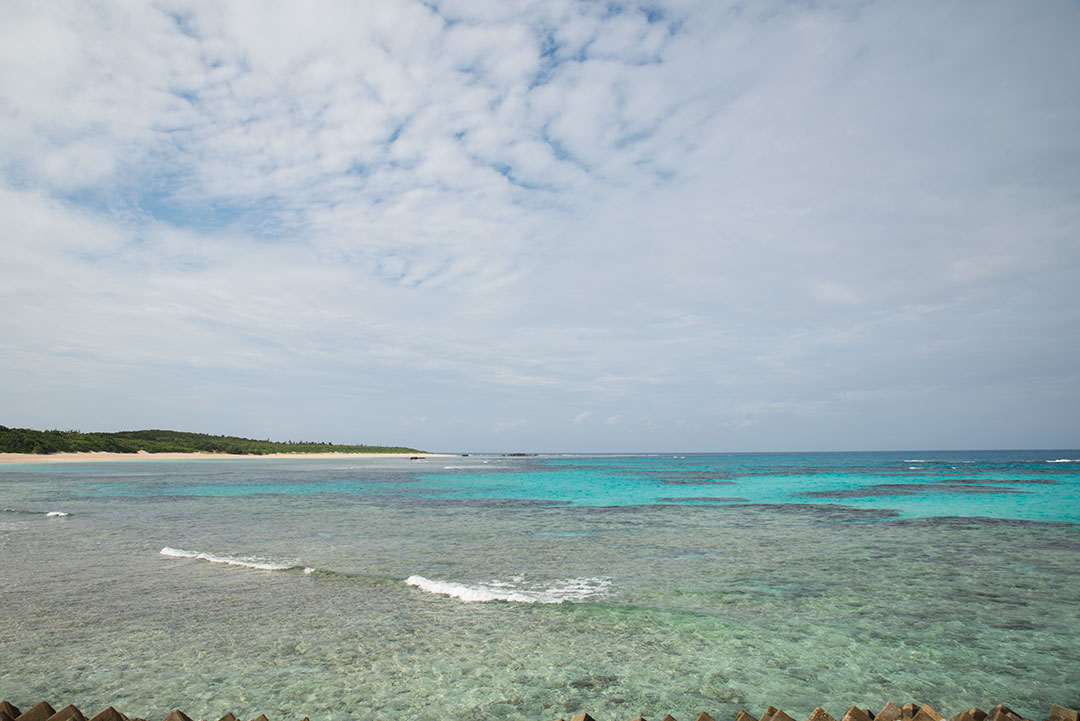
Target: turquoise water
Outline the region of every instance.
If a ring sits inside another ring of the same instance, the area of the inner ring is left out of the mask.
[[[1004,702],[1031,718],[1042,718],[1051,701],[1077,707],[1080,665],[1080,451],[1027,451],[503,458],[144,461],[0,467],[0,654],[0,696],[24,706],[45,698],[96,711],[112,702],[125,713],[160,717],[176,706],[197,717],[267,713],[273,719],[500,718],[546,720],[586,710],[601,720],[672,714],[685,721],[703,710],[720,719],[776,705],[803,719],[819,703],[837,717],[851,704],[878,709],[886,700],[927,702],[945,712]]]

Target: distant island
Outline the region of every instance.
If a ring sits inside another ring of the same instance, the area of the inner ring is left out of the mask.
[[[258,455],[284,453],[381,453],[394,454],[423,452],[413,448],[367,445],[341,445],[319,442],[281,442],[166,430],[140,430],[109,433],[53,430],[43,431],[19,428],[10,428],[0,425],[0,453],[41,454],[95,452],[126,453],[214,453],[244,455]]]

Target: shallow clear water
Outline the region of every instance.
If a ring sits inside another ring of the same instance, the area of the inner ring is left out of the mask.
[[[771,703],[803,719],[819,703],[836,716],[852,704],[877,709],[887,700],[928,702],[943,712],[1002,702],[1032,718],[1043,718],[1050,702],[1078,705],[1080,688],[1080,468],[1080,451],[1040,452],[496,458],[211,461],[16,465],[0,468],[0,539],[0,696],[23,706],[47,698],[95,712],[107,704],[154,719],[177,707],[213,719],[228,710],[279,719],[496,718],[545,720],[584,710],[603,720],[672,714],[684,720],[703,710],[730,719],[740,707],[758,715]]]

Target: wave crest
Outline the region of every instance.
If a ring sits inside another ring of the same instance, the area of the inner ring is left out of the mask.
[[[70,513],[61,511],[43,511],[19,509],[5,508],[1,510],[6,513],[10,513],[34,515],[43,515],[47,517],[66,517],[71,515]]]
[[[240,566],[259,570],[280,571],[295,569],[303,569],[305,573],[311,573],[315,570],[296,563],[277,562],[255,557],[240,557],[220,556],[207,553],[190,551],[169,547],[165,547],[160,550],[160,555],[176,558],[192,558],[206,561],[212,563]]]
[[[501,601],[523,603],[557,603],[581,601],[607,596],[610,580],[598,578],[581,578],[562,580],[549,584],[530,584],[517,577],[509,581],[496,580],[486,583],[468,584],[428,579],[418,575],[412,575],[404,582],[430,593],[449,596],[467,602],[480,602]]]

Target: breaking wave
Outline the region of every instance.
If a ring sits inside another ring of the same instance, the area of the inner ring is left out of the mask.
[[[8,508],[4,508],[2,512],[33,515],[43,515],[47,517],[66,517],[71,515],[70,513],[61,511],[42,511],[18,509]]]
[[[245,567],[259,570],[278,571],[301,569],[307,574],[313,573],[316,569],[292,562],[280,562],[254,557],[237,557],[223,556],[168,547],[163,547],[159,555],[176,558],[190,558],[204,560],[208,562]]]
[[[414,574],[404,582],[430,593],[444,595],[466,602],[480,602],[501,601],[523,603],[557,603],[583,601],[607,596],[610,580],[598,578],[580,578],[556,581],[549,584],[528,584],[520,577],[515,577],[508,581],[497,580],[486,583],[467,584],[454,582],[433,580]]]

